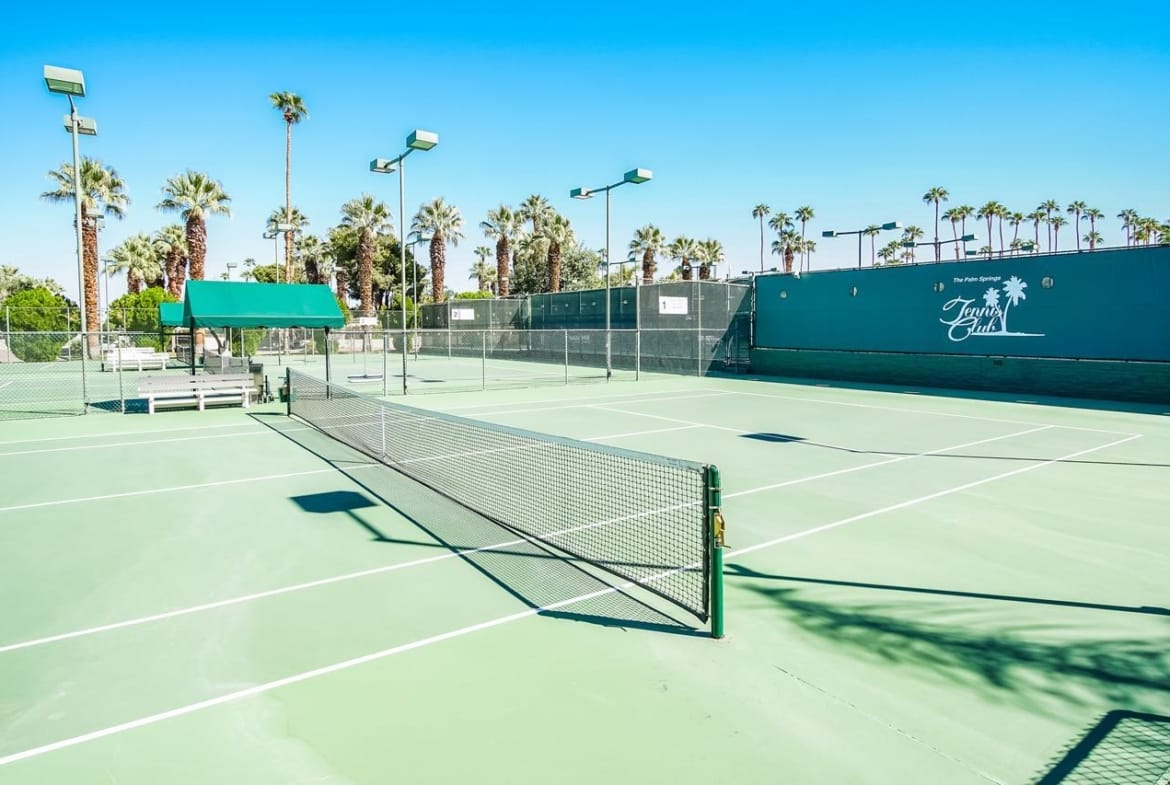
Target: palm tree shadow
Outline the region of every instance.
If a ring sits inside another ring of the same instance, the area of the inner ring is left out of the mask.
[[[997,698],[1015,700],[1038,710],[1050,711],[1046,705],[1056,701],[1061,707],[1082,702],[1087,692],[1109,703],[1156,710],[1170,692],[1170,638],[1042,641],[1027,637],[1033,628],[994,628],[948,624],[933,620],[941,615],[937,606],[930,607],[930,621],[908,617],[914,606],[890,604],[825,602],[797,589],[768,585],[752,579],[742,586],[766,600],[794,626],[865,658],[921,670],[972,689],[994,692]]]
[[[329,464],[372,498],[363,502],[364,494],[348,491],[294,497],[294,502],[308,511],[343,511],[381,542],[396,542],[354,512],[358,507],[386,505],[430,537],[435,544],[455,554],[503,590],[543,616],[618,628],[646,630],[688,636],[703,636],[705,632],[621,588],[606,581],[571,556],[524,537],[485,518],[312,429],[287,428],[288,418],[257,420]],[[507,541],[507,548],[497,547]]]

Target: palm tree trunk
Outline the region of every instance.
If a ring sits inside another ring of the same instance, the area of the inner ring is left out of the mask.
[[[941,261],[941,246],[939,242],[938,232],[939,212],[939,200],[934,200],[935,206],[934,244],[935,248],[935,261],[937,262]]]
[[[363,230],[359,240],[358,259],[359,294],[360,308],[362,315],[367,317],[374,316],[372,286],[373,240],[372,233],[368,230]]]
[[[870,234],[871,240],[871,267],[875,267],[876,249],[876,234]]]
[[[807,267],[807,246],[805,237],[806,227],[806,221],[802,218],[802,231],[801,235],[802,241],[802,255],[801,268],[803,272]]]
[[[952,231],[955,242],[955,255],[957,261],[959,257],[958,227],[956,222],[952,220]],[[941,259],[941,250],[940,252],[940,261]]]
[[[431,264],[432,285],[435,303],[445,302],[445,241],[441,233],[435,233],[429,245]]]
[[[100,307],[98,293],[98,240],[97,221],[87,219],[83,213],[82,223],[83,231],[83,274],[86,317],[85,331],[92,334],[87,336],[87,347],[88,355],[91,359],[100,356],[100,339],[96,332],[100,330]]]
[[[496,246],[497,266],[497,287],[500,297],[507,297],[510,293],[509,268],[509,258],[510,250],[508,241],[504,238],[500,238],[497,242]]]
[[[644,252],[642,265],[643,283],[647,285],[652,284],[655,265],[654,254],[649,248]],[[761,233],[762,231],[762,219],[761,221]]]
[[[791,246],[786,246],[784,253],[784,264],[786,273],[792,273],[794,254]]]
[[[764,267],[764,250],[765,246],[764,229],[764,219],[761,213],[760,218],[760,270],[763,271]],[[651,283],[648,279],[644,282]]]
[[[1053,251],[1058,251],[1058,239],[1059,227],[1053,227],[1053,231],[1052,234],[1054,242],[1053,247]]]
[[[966,217],[965,214],[961,220],[961,227],[962,235],[966,235],[965,226],[965,221]],[[965,255],[966,252],[966,241],[962,242],[962,248]],[[956,257],[958,260],[958,242],[956,245]]]
[[[292,123],[286,120],[286,174],[285,181],[286,200],[285,223],[291,223],[291,136]],[[292,268],[293,234],[286,231],[284,236],[285,242],[285,273],[284,280],[287,284],[292,281]]]
[[[1000,253],[1001,258],[1004,253],[1005,249],[1003,233],[1003,216],[1000,214],[998,223],[999,225]]]
[[[549,292],[556,293],[560,291],[561,283],[561,259],[562,255],[559,243],[550,243],[548,254],[549,286]]]
[[[341,302],[345,302],[347,298],[348,281],[346,276],[346,272],[341,266],[337,265],[334,273],[336,286],[336,296]]]
[[[988,259],[992,258],[992,240],[991,240],[993,229],[993,215],[987,215],[988,235]]]

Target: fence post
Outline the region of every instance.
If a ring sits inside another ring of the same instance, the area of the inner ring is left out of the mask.
[[[564,354],[564,366],[565,384],[569,385],[569,348],[568,331],[566,328],[563,332]]]
[[[123,366],[122,349],[121,340],[116,339],[116,348],[118,381],[121,412],[125,415],[126,409],[126,404],[124,388]]]
[[[447,337],[448,359],[452,359],[452,337],[451,333],[452,329],[451,314],[451,300],[446,300],[447,310]]]
[[[698,368],[698,376],[703,376],[703,360],[704,348],[703,333],[702,310],[702,283],[696,280],[696,306],[698,326],[698,341],[697,346]]]
[[[7,362],[12,363],[13,361],[13,351],[11,341],[11,333],[9,313],[9,306],[5,305],[5,347]]]
[[[481,390],[486,390],[486,367],[487,331],[481,331]]]

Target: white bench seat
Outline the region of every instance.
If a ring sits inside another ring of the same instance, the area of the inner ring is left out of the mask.
[[[161,353],[152,348],[132,347],[122,347],[124,348],[106,349],[103,353],[103,369],[113,371],[121,369],[132,369],[140,371],[152,369],[164,370],[169,358],[167,353]]]
[[[153,376],[139,380],[138,394],[147,401],[148,413],[153,414],[158,407],[184,406],[195,405],[201,412],[211,405],[240,403],[245,409],[249,407],[255,393],[254,380],[251,375],[235,374],[217,375],[175,376]]]

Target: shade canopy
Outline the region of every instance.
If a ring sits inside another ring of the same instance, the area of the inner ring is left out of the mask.
[[[304,284],[279,284],[219,281],[187,281],[183,310],[182,325],[201,327],[337,328],[344,326],[345,319],[329,286]]]
[[[164,302],[159,304],[159,313],[161,325],[165,327],[181,327],[184,323],[184,303],[168,303]]]

